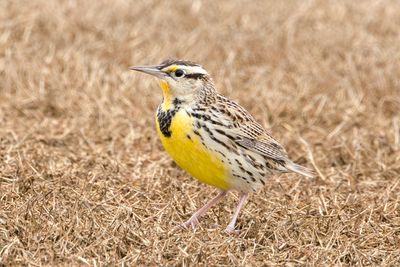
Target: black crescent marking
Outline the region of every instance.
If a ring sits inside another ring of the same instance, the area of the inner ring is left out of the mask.
[[[170,110],[164,111],[162,109],[160,105],[157,112],[157,118],[159,125],[160,130],[163,135],[164,136],[168,138],[171,137],[172,133],[170,129],[171,124],[173,118],[176,114],[179,111],[180,107],[178,103],[174,103],[176,104],[173,109],[168,109]]]

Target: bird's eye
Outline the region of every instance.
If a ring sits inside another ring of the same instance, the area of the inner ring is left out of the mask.
[[[179,78],[179,77],[183,77],[185,73],[184,70],[179,69],[175,71],[175,76]]]

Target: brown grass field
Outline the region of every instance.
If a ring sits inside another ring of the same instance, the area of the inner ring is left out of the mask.
[[[151,1],[90,1],[2,0],[0,6],[0,265],[64,265],[231,266],[365,265],[400,266],[400,1]],[[197,230],[172,232],[173,227],[187,219],[215,193],[215,189],[199,183],[177,167],[163,149],[155,131],[154,112],[162,97],[155,78],[128,71],[130,65],[159,63],[166,58],[188,59],[202,64],[212,75],[219,91],[243,105],[285,146],[294,161],[318,170],[318,177],[310,179],[291,174],[272,177],[263,190],[251,196],[239,218],[238,227],[242,232],[237,236],[226,235],[224,230],[237,203],[237,194],[233,194],[206,214]]]

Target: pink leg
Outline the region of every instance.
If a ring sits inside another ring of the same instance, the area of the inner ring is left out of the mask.
[[[235,229],[235,225],[239,214],[241,209],[243,206],[245,202],[248,197],[248,194],[246,193],[241,193],[239,203],[232,218],[232,219],[227,227],[225,231],[228,233],[236,233]]]
[[[180,225],[183,228],[189,228],[190,225],[193,228],[195,228],[198,223],[198,219],[207,212],[207,210],[211,208],[214,205],[219,202],[221,198],[222,198],[226,195],[226,191],[220,191],[219,194],[212,199],[205,205],[193,214],[189,220],[188,220],[184,223]]]

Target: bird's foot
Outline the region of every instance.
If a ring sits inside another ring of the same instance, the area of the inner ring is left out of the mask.
[[[240,232],[240,230],[235,230],[235,228],[229,225],[228,225],[225,230],[225,233],[232,235],[238,235]]]
[[[190,219],[183,223],[175,227],[175,230],[180,230],[184,229],[186,230],[191,229],[193,230],[197,228],[198,224],[198,219],[196,218],[190,218]]]

